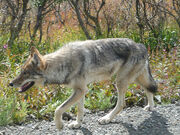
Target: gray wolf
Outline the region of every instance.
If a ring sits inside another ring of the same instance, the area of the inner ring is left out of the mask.
[[[19,92],[23,92],[27,90],[34,85],[59,84],[63,84],[69,87],[73,88],[74,91],[71,97],[68,99],[55,110],[55,117],[54,119],[56,127],[61,130],[63,126],[62,119],[62,114],[73,104],[77,103],[78,112],[76,121],[75,121],[68,125],[71,128],[78,128],[81,126],[83,118],[84,98],[88,90],[87,85],[88,84],[95,81],[99,81],[111,79],[112,76],[116,75],[116,88],[118,92],[118,99],[115,108],[106,115],[98,120],[100,124],[104,124],[108,123],[122,110],[125,103],[125,93],[129,83],[134,81],[141,85],[145,90],[148,99],[148,103],[145,109],[148,110],[152,109],[154,105],[153,97],[153,93],[157,92],[157,85],[153,78],[149,67],[148,56],[147,50],[143,44],[136,43],[130,39],[124,38],[113,38],[109,39],[91,40],[73,42],[65,45],[57,51],[43,56],[39,52],[35,47],[31,48],[30,56],[29,57],[22,68],[20,75],[15,78],[9,85],[14,87],[18,87],[20,88]]]

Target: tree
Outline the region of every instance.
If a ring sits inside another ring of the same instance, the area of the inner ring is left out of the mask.
[[[91,0],[82,0],[80,3],[79,0],[69,0],[69,2],[72,6],[73,7],[75,12],[76,12],[77,18],[81,27],[85,34],[88,39],[91,39],[90,35],[87,29],[87,25],[95,31],[97,39],[98,38],[102,36],[102,29],[99,20],[100,20],[99,16],[101,11],[105,4],[105,0],[97,0],[99,1]],[[86,23],[86,27],[85,25]]]
[[[70,5],[73,7],[77,17],[79,23],[83,31],[86,36],[87,39],[92,39],[86,27],[85,26],[85,25],[81,16],[79,4],[79,0],[69,0]]]
[[[25,19],[28,9],[28,4],[29,0],[15,0],[17,1],[11,0],[3,0],[4,4],[8,7],[7,9],[7,13],[10,17],[9,30],[10,28],[10,37],[8,41],[8,46],[11,47],[12,47],[13,44],[15,39],[18,37],[21,30],[23,26]]]
[[[84,0],[83,2],[83,6],[84,16],[86,20],[86,22],[89,26],[93,28],[96,33],[96,37],[101,37],[102,35],[102,31],[99,20],[99,14],[101,10],[105,4],[105,0],[101,0],[101,1],[98,0],[98,5],[96,4],[94,0],[88,1],[90,0]],[[93,12],[94,10],[94,14]],[[92,24],[91,22],[92,20]]]
[[[152,32],[154,37],[157,38],[158,38],[161,33],[165,23],[166,19],[166,13],[160,11],[158,7],[156,6],[154,6],[153,1],[145,0],[136,0],[136,12],[137,24],[139,28],[141,41],[143,41],[143,37],[145,28],[147,29],[147,28]],[[160,1],[162,5],[163,3],[163,1],[159,0],[158,4]]]
[[[161,10],[161,12],[167,13],[168,14],[172,17],[174,18],[177,23],[180,29],[180,0],[172,0],[164,2],[164,3],[163,5],[161,1],[159,2],[155,2],[157,1],[153,0],[154,3],[152,4]]]
[[[136,12],[137,24],[139,28],[139,33],[141,41],[143,41],[144,29],[144,25],[143,18],[141,14],[142,9],[141,8],[140,0],[136,0],[136,7],[135,5],[136,9]]]
[[[32,42],[34,41],[37,34],[38,29],[40,33],[39,42],[40,43],[42,39],[43,33],[42,26],[43,20],[47,14],[53,10],[53,8],[52,8],[55,1],[55,0],[35,0],[33,1],[35,6],[37,7],[36,12],[36,18],[35,25],[34,25],[32,34],[31,35],[30,28],[30,23],[32,22],[29,22],[29,30],[31,41]]]

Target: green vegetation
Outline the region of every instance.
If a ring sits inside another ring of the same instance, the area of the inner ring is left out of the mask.
[[[76,5],[74,5],[72,0],[70,2],[73,7],[72,9],[68,9],[68,13],[62,12],[61,19],[58,23],[52,19],[54,11],[59,5],[56,5],[57,7],[50,7],[56,4],[62,4],[63,0],[57,1],[53,5],[51,0],[39,0],[40,4],[39,4],[34,1],[28,0],[32,2],[27,4],[35,4],[35,11],[37,11],[44,6],[48,7],[41,14],[42,18],[36,20],[36,16],[30,10],[26,13],[30,16],[26,16],[22,29],[17,31],[14,23],[20,23],[17,18],[20,18],[22,12],[18,12],[14,15],[16,12],[9,14],[8,13],[13,11],[8,9],[7,15],[2,13],[0,9],[0,14],[4,17],[8,16],[3,24],[0,23],[0,102],[0,125],[5,125],[13,123],[21,123],[26,121],[27,116],[33,115],[40,119],[49,119],[53,118],[55,108],[68,98],[71,94],[72,90],[59,85],[52,85],[44,87],[34,87],[24,93],[17,93],[18,90],[14,88],[8,87],[9,82],[20,72],[20,69],[26,59],[29,55],[29,48],[33,45],[37,47],[41,54],[45,54],[53,52],[64,45],[64,44],[72,41],[79,40],[106,38],[129,38],[142,43],[148,48],[150,59],[150,64],[154,78],[158,83],[158,91],[157,95],[161,97],[161,103],[174,103],[180,99],[180,68],[179,64],[180,48],[180,29],[178,21],[179,14],[172,10],[173,17],[177,20],[172,19],[171,15],[163,16],[164,11],[157,8],[157,13],[152,13],[151,6],[155,7],[157,5],[150,4],[148,9],[142,11],[140,10],[144,7],[141,0],[136,1],[140,1],[139,5],[140,9],[135,9],[132,5],[136,3],[119,3],[119,1],[113,1],[116,3],[107,2],[103,8],[104,2],[98,13],[99,15],[95,16],[97,10],[92,9],[95,7],[98,9],[99,4],[87,3],[88,13],[93,16],[95,21],[91,20],[84,9],[82,5],[79,4],[81,11],[81,18],[85,25],[85,29],[82,29],[83,25],[79,24],[79,20],[73,17],[78,15],[73,12]],[[107,81],[89,84],[89,91],[86,95],[85,103],[85,107],[93,111],[104,110],[110,109],[116,104],[117,98],[117,92],[114,86],[114,77],[111,81]],[[145,104],[146,98],[143,91],[139,91],[140,86],[131,83],[126,94],[126,106],[138,105],[142,106]],[[13,23],[13,27],[10,27],[9,25],[13,16],[17,16],[16,20]],[[143,13],[143,11],[147,11],[147,16],[139,14],[134,10],[139,10],[139,13]],[[72,107],[69,111],[76,113],[76,107]],[[118,7],[129,7],[129,8],[120,9]],[[30,22],[34,16],[34,23]],[[161,21],[166,19],[165,24]],[[12,6],[13,7],[18,9],[20,7]],[[34,27],[39,23],[38,28]],[[87,30],[86,35],[84,30]],[[55,11],[60,13],[62,11]],[[14,33],[16,37],[16,39],[13,35]],[[3,2],[1,6],[3,8]],[[16,30],[18,34],[14,32]],[[112,8],[110,8],[109,3]],[[174,6],[170,4],[169,6]]]
[[[29,54],[29,49],[27,46],[28,42],[23,41],[24,44],[19,48],[18,46],[12,49],[5,48],[1,48],[1,53],[4,53],[1,56],[1,63],[0,90],[0,106],[1,110],[0,117],[0,125],[5,125],[11,123],[20,123],[25,121],[27,115],[32,114],[39,118],[47,119],[52,118],[55,108],[59,105],[71,95],[71,90],[66,88],[62,86],[56,85],[38,88],[34,87],[26,92],[22,94],[18,93],[17,89],[11,88],[7,86],[11,79],[15,77],[18,73],[21,66]],[[180,100],[178,87],[180,78],[179,78],[178,74],[180,71],[178,64],[178,51],[179,47],[177,46],[178,42],[172,44],[172,39],[174,43],[176,41],[173,39],[178,39],[178,35],[174,34],[177,31],[171,31],[167,29],[169,31],[165,35],[166,40],[161,44],[168,44],[166,48],[157,46],[156,49],[150,49],[150,47],[154,46],[154,41],[149,46],[150,61],[153,74],[156,80],[158,80],[159,90],[156,94],[161,96],[163,103],[169,103],[173,100]],[[90,91],[86,94],[85,107],[89,109],[94,111],[101,110],[105,110],[114,106],[116,102],[116,90],[112,84],[114,84],[114,80],[110,81],[90,84],[88,87]],[[50,45],[50,42],[42,42],[38,47],[38,48],[42,54],[48,53],[52,52],[58,48],[63,45],[64,42],[69,42],[69,40],[79,40],[84,39],[83,34],[72,33],[63,35],[64,41],[56,41]],[[138,105],[143,106],[145,99],[145,95],[142,91],[138,91],[140,88],[137,84],[131,84],[126,94],[126,106]],[[136,40],[139,38],[136,38],[137,34],[131,33],[130,37]],[[73,108],[69,110],[74,112]],[[3,40],[1,40],[2,45]]]
[[[27,107],[27,103],[24,101],[18,101],[17,97],[14,93],[14,96],[4,97],[1,96],[0,99],[0,109],[1,107],[0,112],[1,110],[0,117],[0,125],[5,125],[13,122],[14,123],[20,123],[25,121],[26,119],[27,114],[28,110]]]

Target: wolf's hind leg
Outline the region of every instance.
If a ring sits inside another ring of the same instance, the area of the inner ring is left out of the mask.
[[[144,110],[152,110],[154,106],[154,103],[153,94],[154,96],[153,92],[154,94],[157,90],[157,85],[152,76],[149,68],[146,68],[143,73],[139,75],[136,79],[136,82],[140,84],[145,90],[145,91],[147,98],[148,102],[147,106],[145,106]]]
[[[77,117],[76,121],[71,122],[68,126],[70,128],[79,128],[81,125],[83,120],[84,110],[84,100],[85,96],[83,96],[79,102],[78,100],[77,107]]]
[[[114,117],[116,115],[122,110],[125,104],[125,94],[128,87],[128,84],[134,81],[139,73],[142,71],[144,64],[143,66],[143,62],[140,63],[135,65],[134,67],[130,69],[126,66],[120,70],[118,74],[117,73],[116,83],[118,94],[118,100],[115,108],[108,114],[100,119],[99,120],[100,123],[103,124],[109,123]]]
[[[152,93],[147,90],[145,90],[147,96],[148,102],[148,103],[144,108],[144,110],[150,111],[153,110],[154,104],[153,93]]]

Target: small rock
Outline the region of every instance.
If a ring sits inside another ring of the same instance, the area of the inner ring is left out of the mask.
[[[175,103],[176,106],[180,106],[180,101],[178,102]]]
[[[159,103],[161,103],[161,96],[160,95],[156,95],[155,98],[158,102]]]
[[[176,99],[174,97],[172,100],[171,98],[171,103],[174,104],[176,103]]]
[[[0,131],[0,135],[5,135],[5,131]]]

